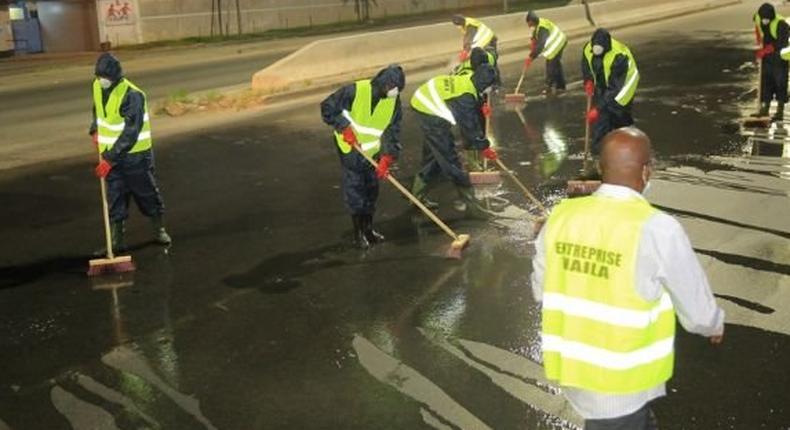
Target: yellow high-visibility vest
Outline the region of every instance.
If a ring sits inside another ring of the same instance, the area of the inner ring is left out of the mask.
[[[411,100],[411,106],[419,112],[443,118],[453,125],[456,125],[456,120],[453,114],[447,105],[446,101],[468,93],[477,98],[478,94],[476,89],[472,81],[472,74],[463,74],[461,75],[441,75],[436,77],[421,85],[414,94]]]
[[[608,394],[625,394],[649,389],[667,381],[673,373],[675,317],[671,299],[665,291],[657,301],[646,301],[636,292],[635,276],[638,247],[645,222],[657,211],[645,200],[638,198],[623,200],[594,195],[587,197],[567,200],[556,206],[547,223],[546,242],[546,269],[543,288],[542,333],[544,366],[547,378],[562,385]]]
[[[396,104],[396,98],[383,97],[377,103],[375,110],[371,110],[372,102],[372,85],[370,80],[360,80],[355,83],[355,97],[351,107],[351,111],[344,110],[342,114],[350,123],[363,152],[372,157],[380,151],[381,145],[380,139],[393,118]],[[335,132],[336,142],[342,153],[347,154],[353,149],[344,141],[342,133]]]
[[[152,146],[150,119],[145,93],[127,79],[123,78],[112,90],[105,107],[102,97],[102,89],[97,78],[93,83],[93,94],[97,128],[99,149],[102,153],[111,149],[122,133],[125,126],[125,121],[120,112],[122,102],[127,92],[131,88],[141,93],[144,99],[144,115],[143,126],[138,135],[136,142],[128,153],[134,153],[149,150]]]
[[[619,105],[624,106],[628,105],[633,99],[639,82],[639,74],[635,60],[629,48],[620,42],[612,38],[611,40],[612,46],[611,50],[604,54],[603,63],[605,78],[605,83],[608,85],[612,67],[614,60],[618,54],[626,55],[628,62],[628,69],[625,82],[622,89],[614,99]],[[591,71],[593,69],[592,62],[593,56],[592,49],[592,45],[589,41],[584,48],[584,56],[589,65]],[[593,78],[596,85],[598,84],[596,75],[593,71]]]
[[[549,20],[541,17],[535,32],[536,36],[540,28],[544,28],[548,31],[549,35],[547,39],[543,50],[541,54],[548,60],[554,59],[567,43],[567,37],[556,24]]]

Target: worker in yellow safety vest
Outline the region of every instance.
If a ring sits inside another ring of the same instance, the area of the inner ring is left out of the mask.
[[[490,53],[493,61],[489,62],[496,72],[495,81],[496,86],[500,86],[501,82],[498,64],[497,37],[491,28],[479,20],[461,15],[457,14],[452,17],[452,23],[464,34],[462,48],[458,57],[459,63],[463,63],[470,59],[473,48],[481,48]]]
[[[783,120],[784,107],[788,100],[788,76],[790,53],[788,46],[788,37],[790,37],[790,25],[786,22],[785,18],[777,13],[773,5],[769,3],[763,3],[753,17],[758,48],[756,52],[757,61],[762,62],[761,73],[761,78],[760,110],[752,116],[759,117],[765,117],[769,115],[771,101],[775,98],[777,102],[777,109],[771,120],[778,121]]]
[[[543,56],[546,60],[545,89],[545,94],[549,95],[556,92],[560,92],[566,90],[566,83],[562,63],[562,55],[567,44],[567,37],[563,31],[555,23],[548,19],[539,17],[534,11],[529,11],[526,17],[526,22],[530,29],[531,39],[531,50],[529,55],[525,61],[525,69],[529,68],[534,60],[539,56]]]
[[[634,121],[631,114],[633,101],[639,81],[639,73],[635,59],[629,48],[624,44],[612,38],[607,30],[600,28],[593,33],[590,41],[584,46],[581,64],[585,93],[592,98],[592,106],[587,115],[587,121],[591,124],[592,132],[592,152],[595,156],[599,153],[601,139],[608,133],[617,128],[633,125]]]
[[[171,239],[165,229],[163,220],[164,206],[154,175],[154,159],[149,111],[145,93],[123,76],[121,64],[112,54],[104,53],[98,59],[95,66],[95,78],[93,82],[93,119],[89,132],[102,157],[95,170],[96,175],[106,179],[112,246],[115,252],[123,251],[126,247],[124,237],[125,221],[128,217],[128,206],[130,198],[134,199],[141,213],[150,218],[155,241],[162,245],[171,245]],[[96,253],[103,254],[107,250],[101,250]]]
[[[400,93],[405,87],[405,76],[401,67],[397,65],[391,65],[379,71],[373,79],[363,79],[342,87],[321,102],[322,120],[334,130],[332,141],[339,154],[342,170],[342,189],[345,204],[351,215],[354,232],[353,237],[357,247],[364,249],[384,240],[384,236],[372,228],[379,188],[379,179],[387,178],[391,164],[395,162],[400,152],[400,127],[402,115]],[[360,150],[377,161],[377,166],[373,165],[361,155]]]
[[[464,211],[468,217],[486,219],[489,215],[475,197],[468,172],[463,169],[458,154],[452,129],[456,124],[459,128],[466,147],[481,152],[481,156],[492,161],[498,157],[485,133],[484,116],[490,113],[480,111],[485,107],[483,96],[494,85],[495,73],[490,64],[482,64],[470,75],[439,75],[422,84],[415,92],[411,100],[411,105],[417,115],[424,137],[422,167],[415,177],[411,192],[428,207],[434,209],[438,207],[437,203],[427,199],[428,190],[442,177],[451,180],[455,186],[464,204]]]
[[[603,183],[592,196],[564,200],[554,208],[535,242],[536,252],[533,262],[532,287],[534,298],[542,304],[542,352],[546,377],[560,385],[565,396],[585,421],[585,429],[620,429],[639,430],[656,429],[655,417],[649,407],[651,400],[666,395],[665,383],[673,374],[675,313],[685,330],[709,337],[713,344],[721,343],[724,330],[724,312],[716,303],[704,272],[680,223],[652,206],[643,195],[649,185],[652,172],[649,138],[637,128],[627,127],[610,132],[603,140],[600,162]]]

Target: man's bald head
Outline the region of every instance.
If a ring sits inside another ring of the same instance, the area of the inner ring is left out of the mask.
[[[650,139],[644,132],[634,127],[623,127],[607,134],[603,139],[600,160],[600,168],[604,183],[626,186],[641,193],[650,177],[651,147]]]

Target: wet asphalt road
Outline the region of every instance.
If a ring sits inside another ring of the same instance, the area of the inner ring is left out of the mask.
[[[539,309],[529,290],[531,224],[505,219],[495,224],[464,220],[452,207],[453,194],[449,186],[436,191],[442,214],[457,231],[472,233],[473,243],[460,262],[442,258],[448,239],[411,211],[393,189],[383,184],[377,223],[389,241],[364,254],[347,246],[351,226],[340,199],[338,164],[328,130],[321,124],[317,104],[296,105],[255,119],[158,143],[157,160],[174,246],[167,250],[148,244],[148,227],[135,211],[127,232],[138,268],[133,277],[93,283],[83,275],[88,255],[101,241],[96,187],[89,162],[74,160],[0,172],[0,238],[0,364],[0,428],[27,429],[275,429],[373,429],[450,428],[537,429],[573,428],[578,419],[543,378],[539,367]],[[699,155],[740,155],[746,140],[732,130],[743,109],[750,108],[749,83],[754,74],[737,71],[750,57],[750,4],[613,33],[633,48],[642,74],[635,113],[639,124],[652,137],[660,165],[712,168],[712,161]],[[677,368],[667,396],[654,404],[662,429],[790,429],[790,328],[771,330],[730,323],[721,348],[681,331],[677,344]],[[583,101],[578,89],[557,100],[532,99],[524,111],[525,125],[516,114],[498,105],[493,123],[503,159],[549,204],[559,198],[563,181],[578,171],[580,142]],[[402,138],[406,147],[397,176],[408,181],[418,165],[420,134],[413,117],[407,111]],[[565,65],[570,81],[578,80],[578,40],[566,50]],[[507,184],[496,195],[523,209],[528,202]],[[787,264],[783,261],[759,270],[787,279]],[[519,64],[503,66],[505,83],[516,82]],[[790,306],[767,297],[759,305],[773,310]],[[773,235],[788,239],[789,224],[771,229]],[[538,89],[539,76],[529,76],[527,91]],[[410,95],[418,82],[411,81],[405,93]],[[733,261],[742,268],[755,262]]]

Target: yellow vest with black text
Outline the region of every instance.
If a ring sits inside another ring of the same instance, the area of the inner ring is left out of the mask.
[[[372,157],[380,151],[381,145],[380,139],[393,118],[396,104],[396,98],[384,97],[379,100],[374,110],[372,110],[372,85],[370,80],[360,80],[355,83],[355,97],[351,107],[351,111],[345,110],[341,113],[350,123],[363,152]],[[343,139],[343,134],[335,131],[336,142],[342,153],[347,154],[353,149]]]
[[[541,54],[548,60],[555,58],[566,44],[567,40],[566,36],[554,22],[544,18],[540,18],[535,32],[536,36],[541,27],[547,30],[549,35],[546,41],[545,45]]]
[[[112,89],[105,106],[102,96],[102,89],[97,78],[93,83],[93,90],[94,108],[96,117],[99,149],[102,153],[111,149],[122,133],[125,126],[125,121],[121,114],[120,109],[123,99],[130,88],[140,92],[144,99],[144,115],[143,126],[138,135],[136,142],[128,152],[135,153],[149,150],[152,146],[150,119],[145,93],[125,78],[122,78],[118,84]]]
[[[494,32],[487,26],[480,21],[476,19],[472,18],[466,18],[465,27],[471,26],[476,28],[476,32],[471,44],[470,50],[476,47],[485,48],[492,41],[495,36]]]
[[[453,125],[456,125],[456,120],[453,114],[447,105],[446,101],[460,96],[464,94],[470,94],[477,98],[478,94],[471,79],[472,74],[465,74],[461,75],[441,75],[436,77],[421,85],[414,94],[411,100],[411,106],[419,112],[443,118]]]
[[[624,106],[628,105],[633,99],[639,82],[639,74],[635,59],[627,46],[612,38],[611,41],[612,46],[610,50],[604,54],[603,63],[606,85],[608,85],[613,62],[617,55],[621,54],[627,57],[628,63],[628,68],[625,82],[621,90],[614,99],[619,105]],[[592,48],[592,44],[588,42],[584,48],[584,56],[591,70],[593,70],[592,62],[593,58]],[[598,85],[596,73],[592,72],[596,86]]]
[[[637,293],[635,276],[638,248],[645,222],[658,211],[644,200],[636,197],[625,200],[594,196],[565,200],[553,210],[546,227],[546,261],[542,305],[542,343],[544,366],[547,378],[562,385],[606,394],[623,394],[644,391],[667,381],[673,374],[675,317],[671,299],[665,290],[658,300],[646,301]]]

